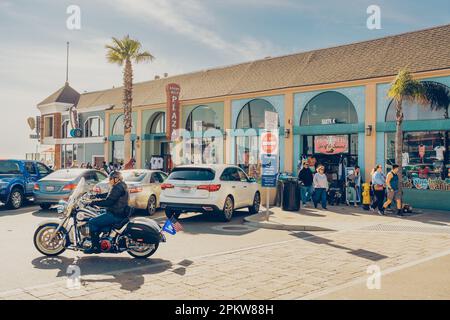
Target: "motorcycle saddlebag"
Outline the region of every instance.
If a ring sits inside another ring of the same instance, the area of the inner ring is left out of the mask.
[[[149,244],[158,244],[162,239],[161,232],[161,228],[154,220],[150,219],[136,219],[131,221],[128,225],[126,231],[125,229],[124,235],[138,242],[141,242]]]

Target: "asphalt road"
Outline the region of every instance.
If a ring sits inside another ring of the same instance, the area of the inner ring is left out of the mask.
[[[179,219],[185,230],[173,236],[167,234],[167,242],[161,244],[157,252],[147,260],[138,260],[134,259],[126,253],[119,254],[85,255],[79,252],[67,251],[57,258],[50,258],[43,256],[33,247],[33,235],[36,228],[39,223],[48,219],[55,219],[57,215],[56,210],[40,210],[38,206],[29,205],[16,211],[0,207],[0,251],[1,255],[0,276],[0,292],[21,288],[27,288],[53,282],[66,275],[67,267],[75,262],[81,269],[81,275],[102,274],[168,261],[172,264],[176,264],[183,260],[188,264],[190,258],[244,248],[293,239],[291,232],[249,228],[243,224],[243,218],[249,213],[245,211],[237,212],[231,222],[227,223],[220,222],[208,216],[196,214],[185,215]],[[162,225],[165,219],[164,212],[160,211],[155,214],[154,218]]]

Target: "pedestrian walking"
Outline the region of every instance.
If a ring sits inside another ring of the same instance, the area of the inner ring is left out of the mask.
[[[318,169],[313,178],[314,195],[313,198],[314,206],[316,209],[320,200],[321,204],[321,205],[324,210],[328,209],[327,208],[327,191],[329,187],[329,185],[327,177],[324,172],[325,172],[325,169],[323,165],[319,165]]]
[[[357,192],[356,188],[357,188],[356,184],[359,177],[355,170],[350,171],[348,177],[347,175],[346,190],[346,203],[349,207],[351,201],[352,202],[353,202],[354,207],[357,207],[358,205]]]
[[[385,195],[385,192],[386,178],[383,172],[382,166],[378,164],[375,168],[373,173],[372,176],[372,181],[374,196],[375,199],[371,207],[371,211],[374,211],[375,208],[378,208],[378,214],[380,215],[384,215],[384,211],[383,207]]]
[[[311,201],[311,197],[314,191],[313,184],[314,173],[310,170],[308,161],[304,160],[302,164],[302,168],[299,173],[298,178],[299,182],[302,182],[302,185],[300,186],[301,196],[301,200],[303,204],[303,208],[307,206],[307,202]]]
[[[384,203],[383,208],[383,213],[385,212],[384,211],[392,202],[394,200],[396,201],[397,209],[397,215],[399,216],[403,216],[401,199],[399,191],[399,181],[398,177],[399,165],[395,164],[394,164],[391,171],[387,174],[386,178],[387,194],[387,201]]]

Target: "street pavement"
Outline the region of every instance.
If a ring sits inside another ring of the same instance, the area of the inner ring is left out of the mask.
[[[450,252],[450,214],[423,214],[414,217],[399,219],[363,214],[357,209],[347,208],[345,213],[361,220],[361,224],[355,224],[338,231],[295,231],[252,228],[242,222],[248,214],[244,211],[236,214],[231,223],[220,223],[211,218],[200,215],[187,215],[180,220],[185,230],[174,236],[168,235],[168,242],[161,245],[156,254],[150,258],[142,261],[133,259],[126,253],[118,255],[86,255],[67,251],[57,258],[42,257],[33,247],[32,238],[37,223],[57,214],[53,211],[43,211],[31,206],[14,212],[0,208],[0,251],[3,255],[0,276],[0,299],[318,299],[361,298],[379,299],[398,298],[449,298],[450,273],[445,272]],[[71,265],[79,266],[81,271],[81,288],[68,290],[67,268]],[[375,281],[375,288],[366,286],[368,278],[378,274],[374,270],[380,272],[379,282]],[[326,217],[331,212],[310,209],[309,213]],[[423,291],[420,286],[414,286],[408,279],[427,285],[428,290]],[[155,218],[162,223],[164,219],[162,212],[158,212]],[[429,277],[430,267],[441,276]],[[395,294],[406,290],[408,294]]]

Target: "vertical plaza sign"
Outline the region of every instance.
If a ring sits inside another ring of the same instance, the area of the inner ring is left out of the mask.
[[[166,90],[167,102],[166,109],[167,118],[166,125],[166,135],[168,139],[172,139],[172,133],[176,131],[179,127],[180,121],[180,104],[179,100],[180,90],[180,86],[174,83],[166,84]]]

